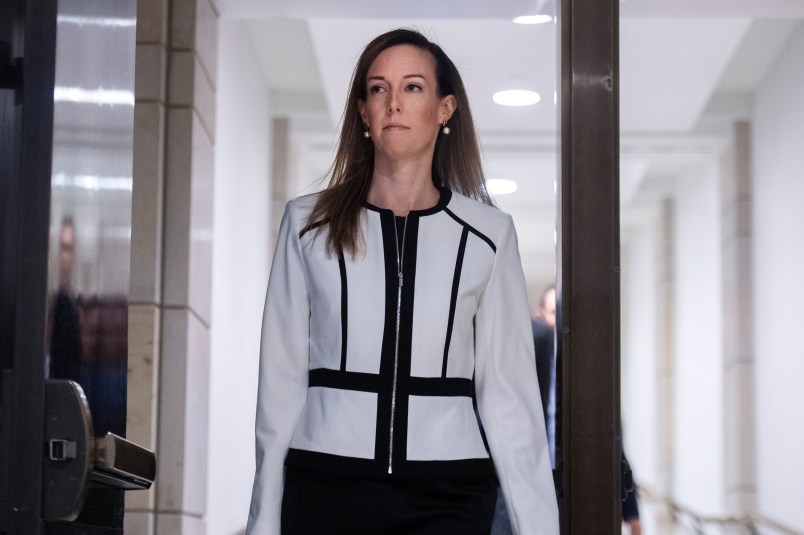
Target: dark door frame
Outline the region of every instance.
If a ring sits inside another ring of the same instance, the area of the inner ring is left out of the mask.
[[[3,166],[0,186],[3,190],[4,207],[3,223],[8,225],[0,238],[3,242],[0,250],[9,255],[2,265],[2,287],[9,290],[2,300],[3,341],[0,345],[5,353],[2,358],[2,425],[0,432],[5,445],[0,453],[0,495],[7,499],[0,514],[0,531],[36,534],[42,532],[41,508],[42,498],[42,463],[44,435],[44,399],[48,255],[51,179],[57,1],[39,1],[13,0],[10,4],[14,17],[4,22],[3,33],[11,37],[11,58],[22,57],[22,89],[17,91],[16,102],[10,106],[8,89],[3,89],[3,137],[12,137],[16,153]],[[7,123],[9,115],[15,118]]]
[[[558,366],[561,406],[559,425],[559,499],[561,511],[562,533],[621,533],[620,363],[619,198],[619,0],[562,0],[560,9],[561,79],[560,96],[560,170],[558,240],[560,247],[557,270],[558,314],[557,318]]]

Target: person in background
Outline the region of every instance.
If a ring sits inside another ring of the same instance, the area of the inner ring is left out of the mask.
[[[256,425],[256,471],[247,530],[252,535],[381,534],[488,535],[500,481],[515,535],[557,535],[558,515],[536,373],[524,278],[512,218],[494,207],[486,188],[469,102],[458,70],[441,48],[416,31],[399,29],[378,36],[364,48],[353,74],[329,185],[323,192],[291,200],[285,209],[270,275],[263,318]]]
[[[622,489],[623,493],[622,516],[623,522],[628,526],[630,535],[641,535],[641,525],[638,506],[637,493],[637,489],[633,480],[632,469],[623,451],[622,461],[623,465],[623,474]]]
[[[556,289],[554,284],[550,284],[542,292],[539,304],[533,316],[532,323],[532,331],[534,340],[535,358],[543,411],[545,419],[552,467],[555,468],[556,377],[555,327],[556,323]]]
[[[62,219],[59,230],[57,258],[58,271],[57,290],[52,300],[48,368],[48,377],[55,379],[65,379],[81,382],[83,365],[82,359],[83,355],[80,324],[80,313],[73,286],[73,276],[75,264],[76,233],[74,218],[70,215],[65,215]]]
[[[559,405],[556,398],[556,354],[555,350],[556,302],[556,286],[550,283],[542,292],[539,303],[533,314],[532,325],[537,373],[550,450],[551,466],[556,469],[555,457],[556,421]],[[623,474],[622,487],[623,493],[622,514],[623,522],[628,526],[630,535],[641,535],[641,530],[636,489],[634,485],[630,466],[623,452]],[[492,535],[511,535],[511,529],[502,495],[499,494],[492,531]]]

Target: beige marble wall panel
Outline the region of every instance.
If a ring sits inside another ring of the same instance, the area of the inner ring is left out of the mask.
[[[198,55],[195,56],[194,80],[194,92],[193,97],[194,107],[210,140],[214,143],[215,121],[215,90],[212,80],[209,78],[207,70],[203,69]]]
[[[202,518],[187,515],[163,514],[158,517],[156,535],[206,535],[206,526]]]
[[[151,513],[127,510],[124,517],[124,535],[155,535],[155,515]]]
[[[724,246],[722,251],[724,268],[722,273],[723,281],[723,338],[724,366],[727,370],[736,363],[753,363],[753,337],[752,274],[752,263],[750,244],[750,237],[736,237]]]
[[[214,88],[206,72],[201,66],[198,56],[191,51],[177,50],[171,52],[169,79],[169,100],[171,106],[181,106],[192,107],[198,115],[210,139],[214,139],[215,119],[215,97]]]
[[[731,514],[748,514],[754,510],[756,486],[755,460],[754,367],[754,336],[752,247],[753,243],[752,232],[751,153],[750,124],[739,122],[734,125],[732,149],[724,157],[721,185],[722,316],[724,416],[724,478],[726,507]]]
[[[184,379],[186,367],[187,345],[188,311],[180,309],[170,309],[163,312],[161,351],[162,355],[160,393],[162,401],[159,413],[157,480],[158,506],[159,512],[181,512],[184,502],[184,456],[186,404],[185,400],[187,386]]]
[[[127,439],[159,454],[157,440],[157,418],[159,402],[159,355],[161,320],[160,309],[156,306],[148,305],[130,305],[129,310],[129,326],[128,330],[129,342],[127,404]],[[126,493],[126,510],[150,511],[155,507],[154,486],[149,490]]]
[[[728,244],[736,238],[751,236],[751,201],[744,199],[725,201],[722,208],[721,227],[721,243]]]
[[[214,148],[197,115],[193,115],[192,147],[192,161],[193,175],[191,189],[189,279],[188,304],[206,325],[211,324],[212,275],[212,253],[214,186]]]
[[[190,211],[192,199],[192,137],[193,111],[188,108],[169,108],[167,115],[167,143],[164,218],[163,301],[167,306],[182,307],[188,305],[189,252],[190,248]]]
[[[661,214],[661,228],[657,264],[659,268],[657,279],[659,313],[657,319],[658,352],[657,357],[657,442],[659,450],[657,454],[657,472],[659,483],[659,492],[666,496],[672,496],[674,487],[675,449],[675,401],[674,397],[675,387],[675,321],[675,304],[674,300],[676,275],[674,270],[675,260],[674,238],[675,218],[675,209],[672,200],[667,200],[662,203]],[[661,508],[656,517],[657,532],[661,534],[675,533],[675,519],[665,508]]]
[[[208,326],[211,316],[211,256],[214,161],[214,149],[211,141],[194,112],[186,108],[171,108],[168,113],[168,153],[166,194],[165,203],[164,296],[165,304],[177,307],[189,306]]]
[[[195,33],[195,49],[203,69],[207,75],[213,88],[216,87],[217,71],[218,29],[219,12],[213,3],[208,0],[197,0],[197,15]]]
[[[194,71],[195,62],[194,59],[194,52],[191,50],[172,50],[170,54],[169,81],[169,100],[171,106],[184,106],[193,107]]]
[[[136,102],[134,118],[134,147],[133,170],[131,260],[130,285],[129,298],[131,303],[159,303],[161,299],[161,282],[163,199],[165,107],[158,103],[146,103]]]
[[[754,390],[753,386],[754,366],[752,362],[735,363],[727,369],[724,376],[725,385],[724,392],[725,396],[726,440],[724,451],[724,460],[727,507],[729,511],[747,513],[754,509],[755,482],[755,442],[753,437],[755,416],[754,405]]]
[[[186,309],[166,309],[163,313],[162,329],[160,395],[160,412],[158,446],[159,457],[157,479],[157,508],[160,513],[177,513],[181,515],[203,516],[206,507],[208,406],[207,402],[209,386],[209,332],[193,313]]]
[[[747,121],[739,121],[734,125],[735,155],[734,159],[735,171],[735,179],[733,183],[734,193],[734,198],[742,200],[749,200],[753,198],[752,187],[752,161],[751,157],[752,147],[752,132],[751,123]]]
[[[167,37],[169,5],[168,0],[137,0],[137,24],[136,35],[137,43],[156,43],[167,44]]]
[[[135,95],[137,102],[149,101],[164,102],[165,98],[165,77],[167,66],[166,58],[167,54],[164,46],[160,44],[138,44],[136,48],[135,79]]]
[[[207,490],[208,478],[207,479],[209,416],[210,333],[209,329],[193,314],[189,314],[185,375],[187,386],[185,395],[186,413],[184,424],[185,441],[184,454],[184,511],[200,517],[206,513]]]
[[[171,31],[170,48],[178,50],[194,50],[200,59],[202,66],[210,80],[213,88],[216,84],[218,33],[218,11],[214,4],[206,0],[174,0],[171,4]]]
[[[196,20],[197,2],[203,0],[172,0],[170,3],[170,38],[169,42],[172,49],[180,49],[191,50],[195,48],[195,36]]]

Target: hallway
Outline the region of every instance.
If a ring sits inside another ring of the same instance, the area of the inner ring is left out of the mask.
[[[776,524],[804,533],[800,501],[804,471],[797,453],[804,445],[797,380],[802,353],[785,339],[795,331],[804,289],[795,274],[804,261],[796,236],[804,221],[793,203],[802,196],[800,139],[804,102],[795,88],[803,86],[804,10],[772,2],[672,3],[622,2],[621,43],[622,408],[624,445],[643,491],[645,533],[695,533],[690,514],[704,520],[704,533],[733,532],[718,521],[733,517],[749,519],[764,533],[785,533]],[[215,197],[193,197],[193,205],[215,207],[212,227],[201,226],[215,245],[209,251],[202,241],[194,251],[212,259],[211,286],[190,291],[189,320],[209,346],[209,365],[194,352],[186,374],[210,374],[209,386],[189,384],[186,396],[208,411],[208,420],[189,419],[184,454],[197,464],[181,477],[185,489],[207,488],[205,497],[194,490],[172,505],[190,522],[203,517],[209,533],[227,533],[243,519],[250,489],[252,412],[260,310],[272,246],[264,237],[274,232],[285,199],[321,186],[331,158],[342,96],[354,53],[366,37],[391,26],[414,24],[435,35],[464,68],[491,177],[516,179],[517,193],[497,196],[501,207],[513,213],[521,238],[520,249],[533,296],[554,276],[555,166],[555,25],[518,26],[475,7],[453,11],[465,18],[424,18],[416,6],[395,20],[346,5],[310,4],[287,6],[232,2],[198,7],[200,39],[190,62],[180,51],[170,53],[168,80],[179,62],[194,73],[192,91],[181,91],[193,108],[194,155],[193,180]],[[536,107],[505,109],[490,102],[492,88],[513,83],[537,85],[543,99]],[[151,507],[131,507],[126,518],[145,520],[168,503]],[[213,55],[207,31],[217,13],[218,49]],[[147,107],[178,115],[172,104],[140,99]],[[209,436],[206,452],[189,450]],[[142,308],[158,311],[160,304],[145,300]],[[141,41],[140,50],[151,51],[154,45]],[[214,179],[208,172],[214,149]]]

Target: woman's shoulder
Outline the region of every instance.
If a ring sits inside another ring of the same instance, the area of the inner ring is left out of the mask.
[[[286,210],[290,209],[308,213],[312,210],[318,201],[321,192],[315,192],[313,193],[307,194],[291,198],[286,205]]]
[[[511,216],[495,206],[487,204],[479,200],[468,197],[453,191],[447,208],[452,214],[477,230],[491,238],[498,236],[503,228],[511,221]]]
[[[292,198],[286,202],[284,212],[285,210],[285,216],[297,221],[306,223],[318,200],[320,192],[303,195]]]
[[[486,203],[480,200],[466,196],[452,190],[450,201],[448,205],[450,209],[463,211],[469,213],[475,214],[479,217],[484,217],[494,219],[503,219],[507,217],[506,213],[497,207]]]
[[[287,230],[300,236],[307,230],[314,227],[309,222],[310,215],[314,208],[320,193],[313,193],[292,198],[286,202],[283,216],[283,220],[286,220]]]

